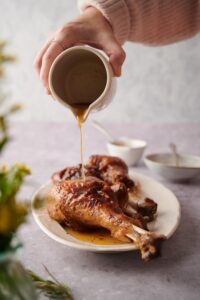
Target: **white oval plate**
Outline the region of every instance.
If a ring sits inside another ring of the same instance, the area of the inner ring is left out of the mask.
[[[95,252],[122,252],[136,250],[136,249],[133,243],[108,245],[98,245],[91,243],[81,241],[73,237],[65,231],[59,223],[50,218],[48,213],[47,206],[47,197],[50,190],[52,186],[52,182],[48,182],[39,189],[34,195],[32,199],[32,211],[34,218],[36,222],[43,231],[50,237],[60,243],[68,246],[82,250],[90,251]],[[157,233],[164,234],[167,238],[171,237],[177,228],[179,224],[180,218],[180,206],[178,201],[174,194],[168,189],[156,181],[146,176],[133,172],[129,175],[136,181],[140,183],[142,190],[146,195],[148,197],[154,199],[158,206],[158,213],[156,219],[152,222],[148,224],[148,228],[152,231]]]

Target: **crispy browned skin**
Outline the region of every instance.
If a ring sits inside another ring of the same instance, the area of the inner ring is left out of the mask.
[[[76,180],[81,178],[81,165],[77,165],[79,166],[68,167],[60,171],[56,172],[52,175],[52,180],[54,183],[63,181],[64,180]]]
[[[116,196],[118,200],[120,206],[125,213],[126,207],[128,204],[129,196],[132,192],[136,194],[137,192],[137,187],[132,179],[128,175],[128,169],[126,165],[120,158],[103,155],[94,155],[89,158],[88,162],[85,166],[85,171],[86,177],[91,176],[102,180],[109,184]],[[146,228],[148,222],[154,219],[154,216],[157,210],[157,204],[153,200],[149,199],[145,199],[142,201],[137,195],[131,203],[135,210],[135,214],[132,213],[132,217],[139,219],[142,224],[142,228]],[[75,180],[81,178],[81,165],[74,167],[68,167],[60,171],[53,174],[52,179],[54,183],[59,181],[66,180]]]
[[[86,177],[91,176],[89,177],[94,177],[102,180],[106,182],[110,185],[117,197],[120,205],[122,207],[125,205],[128,199],[128,189],[134,187],[134,182],[128,176],[128,170],[126,164],[120,159],[116,157],[105,156],[99,155],[94,155],[89,158],[89,160],[85,168],[85,173]],[[60,171],[53,174],[52,178],[53,182],[65,180],[75,180],[81,178],[81,165],[74,167],[68,167]]]
[[[124,183],[127,188],[134,186],[134,181],[129,178],[128,173],[128,169],[126,165],[120,158],[102,155],[94,155],[89,158],[88,162],[85,166],[85,170],[86,176],[90,176],[98,178],[110,184],[119,183]],[[68,167],[60,171],[53,174],[52,179],[57,181],[64,180],[70,180],[77,179],[81,177],[81,165],[74,167]]]
[[[103,180],[112,185],[116,183],[123,183],[126,187],[127,189],[133,187],[134,185],[134,181],[129,178],[127,165],[121,159],[117,157],[97,155],[94,155],[89,158],[89,160],[87,164],[87,168],[92,176],[94,176]]]
[[[51,217],[60,223],[79,230],[83,230],[87,228],[102,227],[108,229],[111,233],[112,236],[122,241],[129,241],[125,234],[132,232],[132,223],[138,226],[142,226],[136,218],[135,222],[124,214],[119,205],[116,196],[108,184],[96,178],[88,177],[85,182],[81,180],[71,181],[69,180],[55,183],[50,193],[48,209]]]
[[[124,161],[117,157],[97,155],[94,155],[90,157],[86,167],[89,171],[91,175],[98,177],[110,184],[112,188],[116,194],[119,201],[119,203],[123,210],[126,206],[128,202],[129,194],[133,192],[136,193],[137,191],[137,187],[132,179],[128,175],[128,168]],[[157,205],[152,199],[146,198],[142,200],[138,197],[137,201],[135,196],[134,204],[132,201],[133,206],[136,211],[135,217],[147,217],[148,222],[154,219],[154,215],[156,214],[157,209]],[[145,221],[142,222],[145,228]]]
[[[89,158],[88,162],[85,166],[85,173],[86,177],[94,177],[100,179],[109,184],[115,195],[118,201],[119,205],[125,214],[126,208],[128,201],[128,190],[134,188],[134,184],[133,180],[128,177],[128,170],[126,165],[120,158],[108,156],[94,155]],[[53,174],[52,179],[54,183],[65,180],[74,180],[81,179],[81,165],[73,167],[69,167]],[[147,228],[147,222],[145,218],[136,211],[133,216],[128,216],[133,218],[133,222],[139,224],[137,225],[145,229]]]
[[[137,203],[137,211],[141,216],[146,217],[147,215],[149,222],[153,220],[155,215],[157,211],[157,203],[155,203],[152,199],[148,198],[146,198],[142,201]]]

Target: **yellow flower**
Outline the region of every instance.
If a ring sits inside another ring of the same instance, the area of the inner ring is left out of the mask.
[[[15,199],[13,199],[8,202],[1,203],[0,206],[0,234],[6,235],[11,233],[15,231],[18,227],[20,224],[24,222],[27,211],[24,205],[17,203],[16,203]]]

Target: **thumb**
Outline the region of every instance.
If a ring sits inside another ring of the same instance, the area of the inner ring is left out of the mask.
[[[109,58],[110,63],[113,69],[115,77],[116,76],[120,76],[121,74],[121,69],[123,64],[126,57],[125,51],[123,50],[122,46],[118,43],[114,37],[110,38],[109,36],[109,39],[105,40],[104,39],[104,43],[102,46],[103,49],[108,56]]]

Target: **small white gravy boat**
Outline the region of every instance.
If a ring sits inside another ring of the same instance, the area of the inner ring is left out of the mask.
[[[128,137],[124,137],[117,140],[112,140],[114,141],[107,142],[107,148],[110,155],[119,157],[124,160],[127,165],[129,166],[133,166],[137,164],[141,159],[145,149],[147,145],[145,141],[136,139],[126,138]]]

